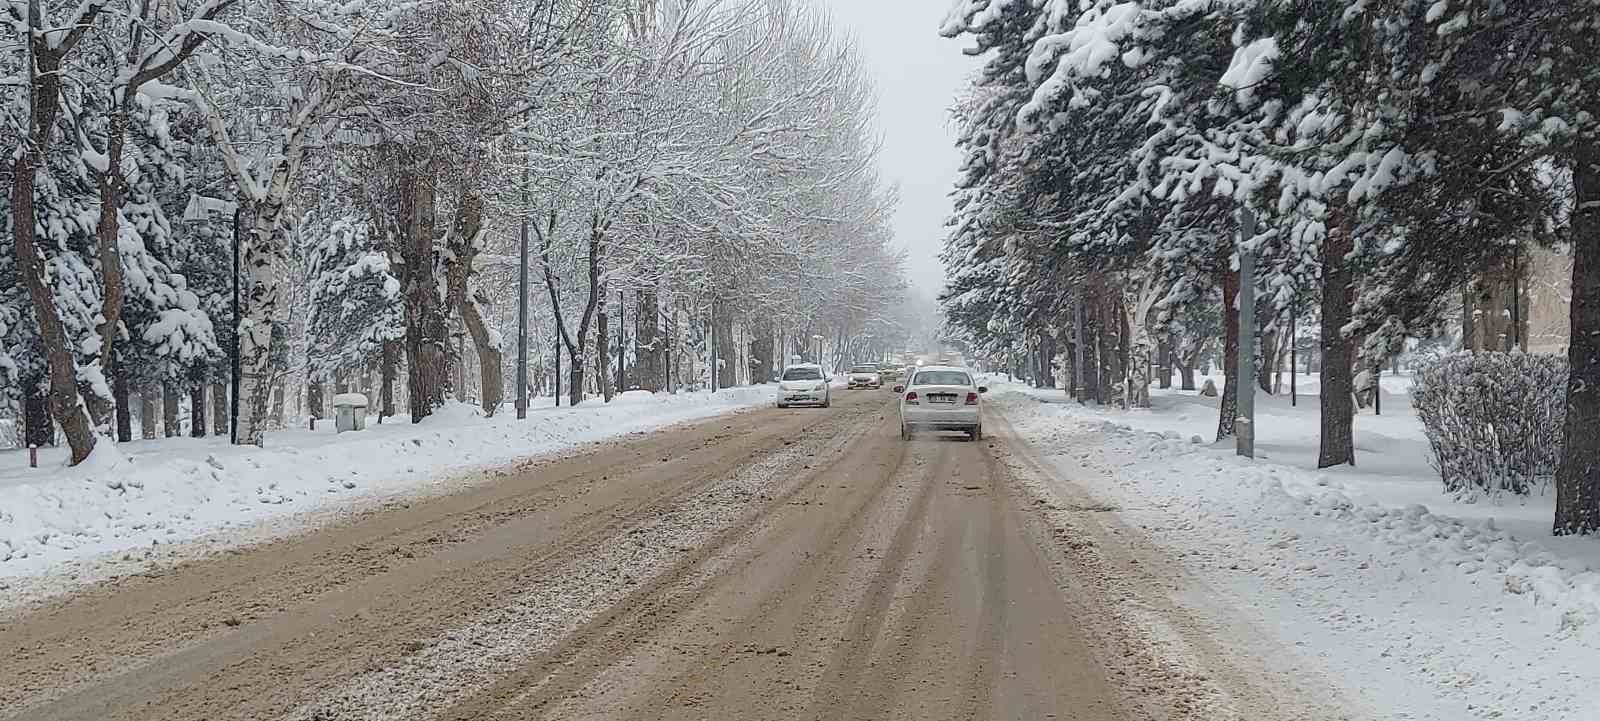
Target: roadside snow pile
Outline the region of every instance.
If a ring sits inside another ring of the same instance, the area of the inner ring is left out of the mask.
[[[1418,478],[1401,481],[1358,468],[1323,472],[1266,461],[1250,461],[1173,431],[1138,430],[1075,404],[1042,402],[1019,393],[1003,393],[994,404],[1069,478],[1120,506],[1128,523],[1144,528],[1208,586],[1222,591],[1229,614],[1242,615],[1317,666],[1343,679],[1348,694],[1391,719],[1515,718],[1524,721],[1565,721],[1586,717],[1600,702],[1600,672],[1591,661],[1600,653],[1600,574],[1595,571],[1600,542],[1521,535],[1502,527],[1490,513],[1503,512],[1521,520],[1528,512],[1523,507],[1454,503],[1440,494],[1437,480],[1408,439],[1403,452],[1417,454]],[[1410,497],[1424,483],[1445,513],[1393,499]],[[1137,417],[1144,429],[1160,424],[1160,410]],[[1279,447],[1279,456],[1300,457],[1293,449]],[[1362,438],[1363,416],[1357,423],[1358,448]],[[1478,517],[1456,517],[1458,508]]]
[[[370,421],[365,431],[335,435],[332,420],[321,421],[316,430],[296,429],[270,434],[267,448],[233,447],[221,438],[173,438],[102,446],[85,464],[64,468],[64,455],[55,448],[41,454],[40,468],[28,469],[26,451],[0,452],[0,591],[6,579],[51,573],[61,563],[121,552],[125,561],[151,557],[164,545],[369,498],[416,491],[448,491],[448,474],[502,464],[521,458],[772,402],[771,389],[751,388],[714,394],[630,395],[624,403],[534,409],[521,423],[509,412],[487,419],[473,406],[453,403],[416,426],[401,418],[379,425]],[[0,607],[10,605],[1,593]]]

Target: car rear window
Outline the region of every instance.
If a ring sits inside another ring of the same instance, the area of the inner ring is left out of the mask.
[[[783,376],[783,380],[793,381],[796,380],[820,380],[822,376],[819,369],[812,367],[797,367],[786,370]]]
[[[936,370],[934,371],[921,371],[916,374],[913,385],[932,385],[965,386],[971,385],[970,375],[960,371],[952,371]]]

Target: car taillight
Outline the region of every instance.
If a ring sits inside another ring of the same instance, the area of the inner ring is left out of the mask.
[[[975,392],[968,392],[965,403],[968,405],[978,405],[978,401],[979,395]]]
[[[908,392],[905,397],[905,402],[909,404],[919,404],[918,395],[915,391],[911,392]]]

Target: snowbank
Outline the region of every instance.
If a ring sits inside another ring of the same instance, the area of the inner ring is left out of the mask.
[[[1235,457],[1230,446],[1212,447],[1216,400],[1177,395],[1158,396],[1153,410],[1127,413],[1082,408],[1054,394],[1006,386],[992,400],[1054,463],[1093,492],[1121,506],[1128,522],[1144,527],[1206,584],[1220,592],[1229,611],[1266,630],[1309,666],[1343,680],[1347,692],[1379,718],[1435,719],[1500,718],[1541,721],[1588,718],[1600,702],[1600,600],[1600,541],[1549,538],[1549,499],[1499,505],[1450,503],[1426,459],[1426,441],[1403,399],[1385,407],[1385,416],[1357,418],[1357,469],[1315,471],[1316,398],[1291,409],[1281,398],[1258,399],[1258,442],[1267,459],[1252,461]],[[1268,657],[1283,650],[1262,648],[1255,652]]]
[[[114,552],[135,561],[166,545],[378,496],[448,490],[449,474],[570,448],[585,443],[772,402],[776,398],[770,388],[739,388],[715,394],[687,393],[674,395],[626,394],[622,403],[592,401],[576,408],[536,408],[521,422],[509,411],[489,419],[473,406],[453,403],[420,424],[410,424],[402,417],[378,426],[373,418],[365,431],[335,435],[332,420],[323,420],[315,430],[299,429],[269,434],[267,449],[229,446],[223,438],[172,438],[101,447],[85,464],[69,469],[57,448],[41,453],[40,469],[27,468],[27,451],[0,452],[0,609],[8,605],[6,580],[50,573],[61,564]]]

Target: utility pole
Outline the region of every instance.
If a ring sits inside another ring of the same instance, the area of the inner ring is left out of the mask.
[[[713,298],[710,305],[710,327],[708,347],[709,363],[710,390],[714,393],[718,390],[718,365],[717,342],[716,307],[715,299]]]
[[[528,405],[527,386],[528,356],[528,321],[529,280],[528,276],[529,232],[527,213],[527,196],[528,174],[525,158],[522,176],[522,216],[520,225],[519,248],[520,266],[519,264],[518,345],[516,392],[516,418],[526,419]]]
[[[243,205],[237,204],[233,215],[232,274],[232,296],[231,307],[234,332],[230,346],[230,366],[232,402],[230,406],[230,443],[239,444],[238,427],[241,384],[240,343],[240,291],[239,286],[240,262],[240,228]]]
[[[626,392],[625,351],[625,342],[626,298],[624,290],[619,290],[618,297],[619,301],[618,310],[617,392],[621,393]]]
[[[1236,453],[1241,456],[1254,458],[1254,428],[1255,356],[1256,334],[1254,291],[1255,287],[1255,261],[1254,252],[1246,248],[1246,244],[1255,234],[1255,216],[1247,206],[1240,209],[1239,263],[1239,288],[1237,296],[1239,320],[1238,365],[1239,377],[1236,381]]]

